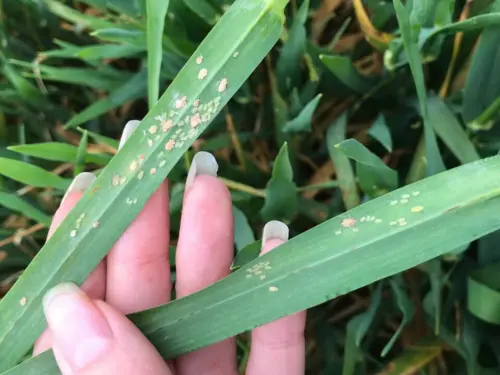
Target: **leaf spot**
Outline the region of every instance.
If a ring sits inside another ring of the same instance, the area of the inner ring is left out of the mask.
[[[203,80],[208,74],[208,70],[205,68],[204,68],[200,70],[198,74],[198,78],[199,80]]]

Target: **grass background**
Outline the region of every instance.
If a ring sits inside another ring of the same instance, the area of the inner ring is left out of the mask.
[[[500,11],[500,1],[408,1],[398,10],[399,1],[324,0],[290,1],[282,39],[168,177],[171,181],[172,255],[178,233],[183,186],[192,155],[199,150],[214,152],[220,164],[219,174],[232,192],[236,226],[235,249],[241,260],[258,237],[266,220],[279,219],[289,223],[293,236],[365,201],[436,172],[498,153],[498,113],[500,88],[499,25],[459,33],[458,22]],[[0,296],[6,293],[43,244],[51,218],[73,176],[83,170],[98,171],[113,157],[123,125],[130,119],[142,119],[156,90],[148,81],[148,55],[155,44],[147,40],[146,1],[136,0],[98,0],[70,1],[1,0],[0,59],[0,217]],[[307,332],[307,374],[496,374],[500,370],[498,263],[498,233],[494,233],[470,245],[388,279],[310,309]],[[232,2],[221,0],[171,0],[161,41],[159,93],[164,91],[200,42]],[[249,349],[244,334],[238,340],[242,372]],[[434,31],[451,26],[456,31],[429,38]],[[467,303],[471,295],[478,297],[472,309]],[[498,317],[487,315],[488,310],[498,311]],[[343,147],[333,147],[348,138]]]

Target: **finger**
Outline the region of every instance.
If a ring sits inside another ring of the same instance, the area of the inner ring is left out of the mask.
[[[171,375],[166,363],[152,345],[133,323],[115,309],[105,302],[92,300],[75,285],[70,283],[58,285],[46,294],[44,298],[44,311],[53,340],[54,356],[63,375],[96,375],[109,374],[132,375],[152,374],[157,375]]]
[[[169,260],[168,256],[169,238],[169,206],[168,187],[165,181],[150,198],[139,215],[127,229],[108,254],[107,259],[107,278],[106,301],[123,313],[130,313],[160,305],[169,301],[171,288]],[[125,127],[120,144],[122,147],[126,140],[138,126],[139,121],[131,121]]]
[[[60,224],[73,208],[84,193],[92,184],[96,178],[94,174],[88,172],[84,172],[76,176],[66,193],[62,201],[60,206],[56,212],[48,232],[48,238],[50,238]],[[104,299],[106,283],[105,270],[105,263],[103,260],[91,273],[82,286],[82,290],[94,299]],[[33,353],[33,355],[37,355],[51,347],[51,342],[50,333],[46,330],[35,343]]]
[[[194,158],[187,179],[181,221],[179,241],[177,246],[176,259],[176,296],[182,297],[196,292],[228,275],[233,256],[233,225],[231,197],[225,185],[216,177],[218,166],[214,157],[206,152],[199,152]],[[229,339],[206,348],[188,354],[176,360],[178,375],[231,375],[236,374],[236,352],[234,339]]]
[[[305,346],[304,333],[306,317],[306,312],[300,312],[295,314],[257,328],[252,331],[252,339],[250,355],[247,368],[247,375],[303,375],[305,372]],[[276,221],[272,221],[266,224],[263,233],[262,255],[288,240],[288,228],[285,224]]]

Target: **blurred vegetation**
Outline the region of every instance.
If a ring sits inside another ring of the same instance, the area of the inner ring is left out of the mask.
[[[193,154],[201,149],[215,153],[220,165],[219,175],[231,190],[234,205],[236,266],[255,251],[254,243],[267,220],[278,219],[290,224],[292,237],[342,212],[396,188],[450,168],[498,153],[500,146],[500,1],[484,0],[393,0],[290,0],[282,39],[171,174],[172,253],[178,232],[184,179]],[[148,58],[144,0],[1,0],[0,53],[0,246],[0,296],[5,294],[44,243],[48,224],[73,176],[83,170],[98,172],[115,154],[121,130],[127,121],[144,117],[156,88],[148,87]],[[500,370],[500,234],[494,233],[438,259],[310,309],[307,332],[307,374],[498,374]],[[163,92],[229,5],[231,0],[171,0],[163,34],[159,93]],[[243,370],[248,347],[244,335],[238,340]]]

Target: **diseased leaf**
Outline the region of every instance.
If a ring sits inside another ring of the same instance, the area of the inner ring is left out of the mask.
[[[0,371],[7,370],[18,362],[45,328],[41,303],[42,297],[51,287],[69,278],[78,285],[85,280],[139,213],[145,204],[196,139],[208,126],[239,89],[276,43],[282,30],[286,0],[257,0],[249,4],[246,0],[237,0],[214,27],[156,104],[142,120],[138,128],[106,167],[100,171],[92,189],[88,189],[29,265],[29,271],[24,272],[0,303]],[[203,64],[211,73],[200,83],[197,77],[200,67],[196,60],[199,55],[203,55]],[[83,213],[86,219],[75,233],[74,223]],[[196,99],[207,110],[196,114]],[[26,297],[26,304],[22,307],[18,301]],[[55,176],[59,185],[66,181]],[[99,222],[98,229],[88,224]],[[138,168],[130,167],[135,162]],[[38,367],[39,373],[44,372]]]
[[[498,212],[500,208],[500,155],[464,165],[430,177],[368,202],[316,226],[307,232],[296,236],[215,284],[189,296],[149,310],[129,315],[131,319],[154,345],[164,358],[169,359],[231,337],[255,327],[319,304],[437,257],[450,248],[456,248],[481,236],[499,229]],[[58,368],[50,350],[7,371],[4,375],[30,374],[47,375]],[[410,318],[410,304],[398,285],[393,285],[397,302],[404,313],[403,323]],[[262,262],[269,262],[272,272],[266,273],[266,278],[247,277],[249,269]],[[411,196],[409,204],[389,204],[404,195]],[[357,220],[355,229],[351,226],[352,218],[373,216],[377,219],[369,221]],[[457,188],[450,191],[450,186],[460,186],[471,180],[477,181],[466,190]],[[0,303],[1,308],[12,297],[18,305],[19,298],[11,292]],[[443,248],[443,234],[451,231],[454,236],[446,236],[446,246]],[[470,220],[471,215],[480,215],[483,220]],[[397,222],[402,216],[408,221],[403,225]],[[94,248],[87,246],[85,256]],[[273,309],[261,309],[270,303]],[[412,207],[424,207],[415,212]],[[2,310],[1,318],[5,317],[6,310]],[[262,304],[255,304],[257,298]],[[12,351],[12,341],[8,347]]]

